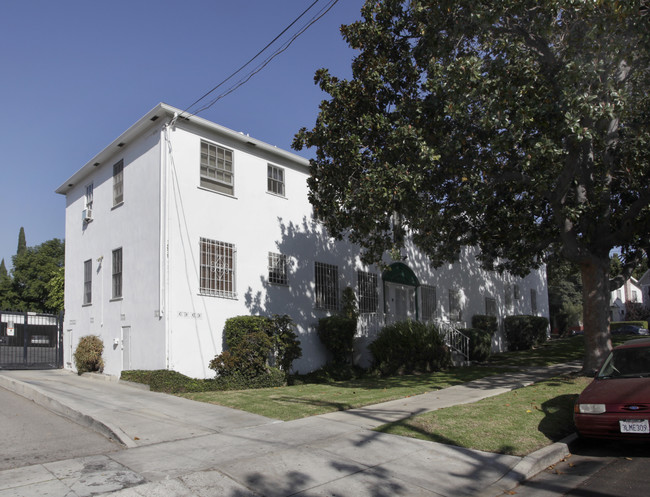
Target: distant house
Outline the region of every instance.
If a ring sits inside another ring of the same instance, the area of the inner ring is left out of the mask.
[[[494,314],[501,320],[509,314],[549,315],[545,267],[523,278],[481,270],[470,248],[462,252],[460,261],[432,271],[427,259],[414,246],[407,246],[398,262],[386,257],[384,267],[362,265],[357,245],[332,240],[314,218],[307,196],[308,160],[196,116],[178,117],[180,110],[160,103],[87,163],[55,191],[66,196],[65,366],[74,370],[72,355],[81,336],[95,333],[104,340],[105,372],[114,375],[129,369],[172,369],[194,377],[212,377],[208,362],[223,350],[223,322],[232,316],[287,314],[296,322],[304,356],[293,364],[294,371],[307,372],[323,365],[328,358],[314,330],[319,318],[339,311],[343,288],[354,288],[361,314],[357,345],[357,362],[366,365],[369,359],[365,347],[384,324],[398,320],[446,321],[461,327],[470,326],[473,314]],[[504,348],[501,333],[493,340],[496,351]]]
[[[626,303],[633,303],[644,304],[644,298],[647,294],[647,287],[644,292],[644,289],[640,283],[634,278],[629,278],[623,285],[623,286],[611,292],[610,301],[610,318],[612,322],[622,321],[626,321]]]
[[[641,289],[641,291],[643,302],[646,307],[650,307],[650,270],[646,270],[642,277],[638,280],[638,284]]]

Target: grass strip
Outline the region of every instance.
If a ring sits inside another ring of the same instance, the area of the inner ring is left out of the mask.
[[[377,431],[496,453],[524,456],[563,438],[575,431],[572,418],[575,399],[591,380],[591,378],[575,376],[564,376],[547,380],[473,403],[445,408],[379,427]]]

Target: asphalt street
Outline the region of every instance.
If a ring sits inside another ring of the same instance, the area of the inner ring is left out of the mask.
[[[0,470],[17,468],[36,464],[92,455],[105,454],[123,450],[123,446],[88,428],[82,426],[48,410],[27,399],[0,387]]]

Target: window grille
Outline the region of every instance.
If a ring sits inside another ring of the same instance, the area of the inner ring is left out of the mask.
[[[234,190],[233,151],[223,148],[207,142],[201,141],[200,176],[200,186],[223,193],[234,195]]]
[[[123,160],[121,160],[113,166],[113,205],[116,206],[124,201],[123,186]]]
[[[92,304],[92,260],[88,260],[84,262],[84,291],[83,304]]]
[[[436,288],[433,286],[425,285],[420,286],[420,290],[422,305],[422,318],[425,322],[429,321],[433,321],[437,316]]]
[[[361,271],[357,271],[358,288],[357,289],[359,313],[375,313],[377,310],[379,301],[378,290],[378,278],[376,274]]]
[[[233,298],[236,297],[235,279],[235,258],[236,252],[233,244],[202,238],[200,240],[200,294],[219,297]]]
[[[112,251],[112,298],[122,298],[122,248],[120,248]]]
[[[269,192],[277,195],[284,196],[285,194],[284,169],[269,164],[267,169],[268,183],[267,188]]]
[[[288,285],[287,264],[287,259],[286,255],[269,252],[268,255],[268,277],[269,283],[283,285]]]
[[[323,263],[315,262],[315,290],[316,308],[330,310],[338,310],[338,266]]]

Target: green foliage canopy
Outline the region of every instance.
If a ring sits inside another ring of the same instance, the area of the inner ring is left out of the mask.
[[[579,266],[592,299],[585,307],[585,325],[594,330],[587,337],[586,369],[600,360],[611,346],[607,332],[609,250],[618,245],[631,261],[650,245],[649,203],[650,149],[650,30],[645,0],[520,0],[486,1],[466,0],[368,0],[362,10],[363,20],[341,28],[346,41],[359,52],[352,65],[353,79],[340,80],[323,69],[316,74],[316,81],[332,98],[322,102],[314,129],[301,129],[294,140],[294,148],[315,147],[317,156],[311,163],[310,201],[333,237],[347,236],[362,247],[366,261],[377,261],[400,240],[395,228],[408,230],[414,242],[427,253],[435,267],[456,257],[462,245],[479,246],[481,262],[487,267],[523,274],[544,262],[552,244],[566,258]]]

